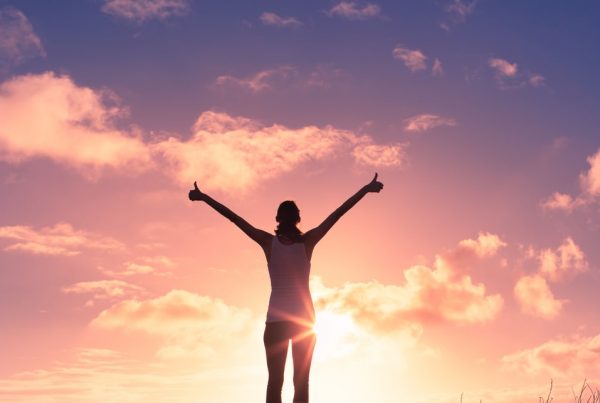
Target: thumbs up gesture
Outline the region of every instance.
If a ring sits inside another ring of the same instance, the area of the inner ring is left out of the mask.
[[[367,192],[374,192],[378,193],[383,189],[383,185],[381,182],[377,181],[378,175],[376,172],[375,175],[371,182],[369,183],[364,187]]]
[[[188,196],[191,201],[200,201],[204,199],[204,193],[201,192],[198,187],[196,182],[194,182],[194,189],[190,190]]]

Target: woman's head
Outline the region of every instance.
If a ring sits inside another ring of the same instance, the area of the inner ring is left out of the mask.
[[[280,204],[277,210],[276,220],[278,225],[275,231],[276,234],[285,236],[297,242],[300,241],[302,233],[297,227],[297,225],[300,221],[300,211],[294,201],[288,200]]]

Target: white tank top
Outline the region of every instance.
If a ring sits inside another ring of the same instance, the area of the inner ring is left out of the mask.
[[[266,322],[285,321],[291,321],[311,326],[314,322],[315,313],[309,288],[310,261],[307,256],[304,243],[284,244],[274,235],[271,245],[271,252],[268,267],[271,284],[271,291]]]

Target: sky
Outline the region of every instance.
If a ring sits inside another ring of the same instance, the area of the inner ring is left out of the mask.
[[[459,402],[533,402],[553,388],[554,402],[568,402],[586,379],[593,388],[600,387],[600,247],[600,79],[600,5],[590,1],[445,0],[405,1],[291,1],[93,0],[68,1],[0,0],[0,402],[263,402],[267,376],[262,338],[270,285],[262,249],[207,205],[187,200],[193,183],[259,228],[273,232],[278,203],[295,199],[301,211],[301,230],[311,229],[377,174],[385,186],[381,193],[366,195],[321,241],[312,258],[311,289],[317,310],[317,343],[311,374],[312,402]],[[292,401],[291,369],[288,365],[283,397]]]

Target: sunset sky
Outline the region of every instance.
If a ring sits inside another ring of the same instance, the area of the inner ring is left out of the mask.
[[[554,380],[554,402],[568,402],[585,379],[600,388],[600,3],[589,1],[454,0],[371,1],[35,0],[0,1],[0,403],[60,402],[229,403],[264,401],[267,372],[262,337],[270,288],[266,262],[260,247],[207,205],[186,198],[193,183],[259,228],[272,232],[278,203],[294,199],[301,210],[301,230],[311,229],[377,173],[386,187],[378,194],[369,194],[335,225],[316,249],[312,261],[311,288],[317,311],[317,343],[311,375],[311,402],[438,403],[463,402],[536,402]],[[283,396],[291,402],[292,384],[288,370]]]

